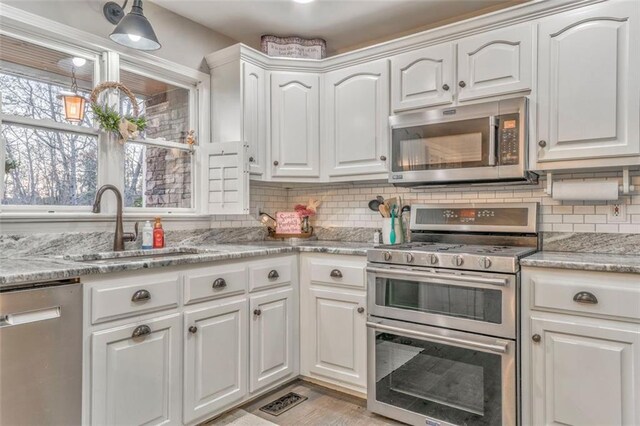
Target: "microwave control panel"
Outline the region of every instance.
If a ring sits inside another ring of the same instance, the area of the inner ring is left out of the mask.
[[[498,156],[498,163],[501,165],[515,165],[519,164],[520,154],[519,150],[520,118],[518,114],[507,114],[499,116],[498,127],[498,145],[499,149]]]

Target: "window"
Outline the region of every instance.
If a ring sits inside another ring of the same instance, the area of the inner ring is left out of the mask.
[[[148,123],[142,138],[125,144],[125,163],[124,167],[125,189],[125,207],[144,208],[187,209],[192,208],[193,183],[192,179],[193,167],[193,156],[186,142],[189,130],[195,128],[192,118],[192,95],[195,89],[171,83],[137,72],[124,68],[120,71],[120,81],[134,93],[140,113],[146,117]],[[129,98],[125,96],[121,98],[121,111],[126,114],[131,114],[133,109]]]
[[[93,77],[95,73],[95,62],[87,58],[41,46],[4,35],[0,35],[0,133],[4,147],[4,168],[2,205],[34,205],[85,206],[91,204],[97,188],[98,150],[98,133],[93,127],[90,114],[85,114],[84,120],[76,125],[65,121],[62,103],[58,97],[62,92],[71,90],[72,74],[76,75],[79,92],[87,97],[93,85]]]

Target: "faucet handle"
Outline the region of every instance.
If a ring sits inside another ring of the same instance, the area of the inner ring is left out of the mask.
[[[127,242],[132,242],[137,240],[139,231],[139,222],[136,221],[134,227],[134,233],[129,232],[125,232],[123,235],[123,240]]]

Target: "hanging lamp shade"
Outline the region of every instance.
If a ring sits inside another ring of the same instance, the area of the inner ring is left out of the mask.
[[[147,18],[143,15],[142,0],[134,0],[131,11],[119,22],[114,30],[109,37],[116,43],[139,50],[158,50],[161,46],[153,29]]]
[[[65,116],[66,120],[72,123],[78,123],[82,122],[84,118],[85,106],[85,99],[81,96],[76,93],[71,94],[63,94],[61,97],[63,101],[64,107]]]

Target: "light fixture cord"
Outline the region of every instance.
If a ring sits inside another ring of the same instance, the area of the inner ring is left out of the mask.
[[[78,88],[77,83],[75,72],[75,66],[72,66],[72,83],[71,88],[74,93],[76,93],[78,92]]]

